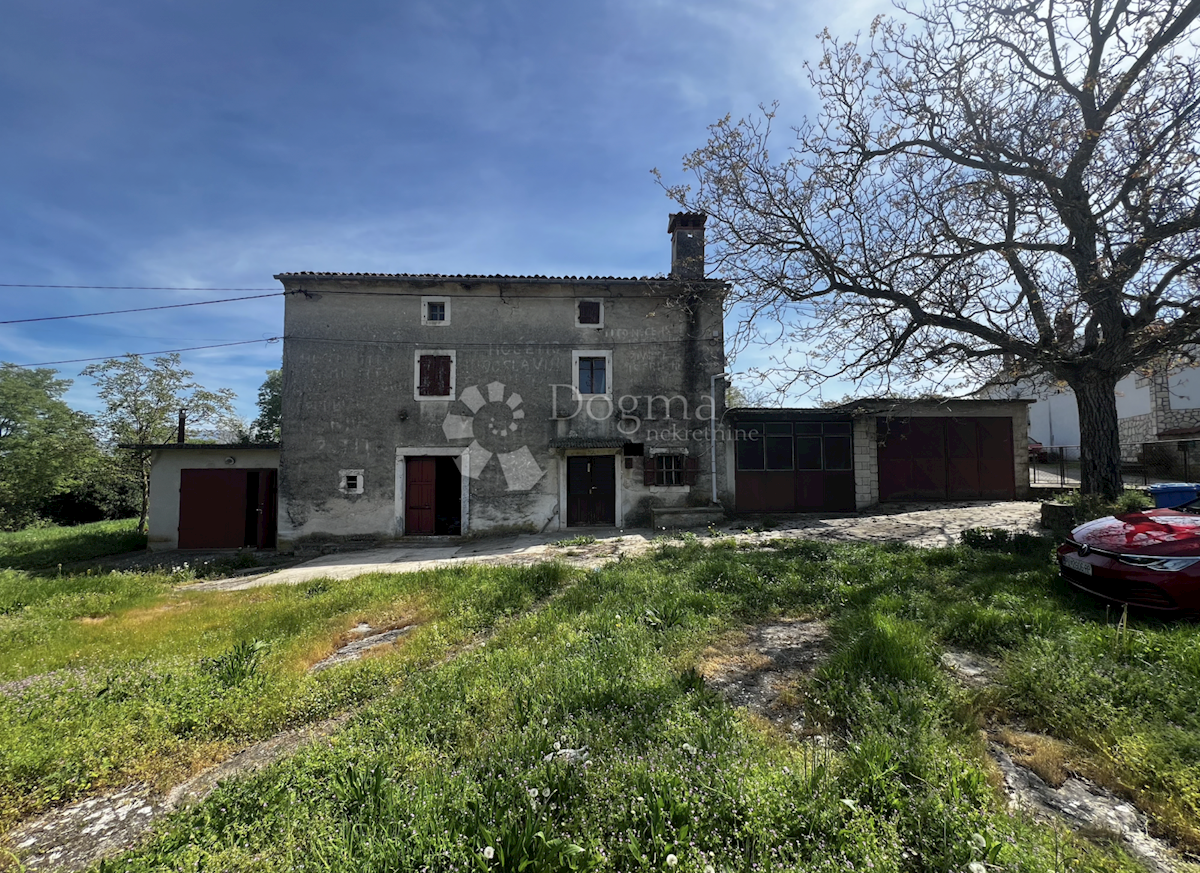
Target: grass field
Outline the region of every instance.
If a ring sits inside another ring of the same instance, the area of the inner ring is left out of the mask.
[[[49,526],[28,529],[16,532],[0,532],[0,568],[27,569],[53,568],[58,565],[84,561],[103,556],[141,549],[146,546],[146,536],[136,532],[136,518],[116,521],[107,521],[70,527]]]
[[[283,728],[362,706],[343,732],[167,821],[147,847],[108,864],[106,869],[335,870],[967,870],[1138,870],[1138,866],[1104,838],[1086,839],[1005,812],[981,738],[981,726],[1018,723],[1061,741],[1032,756],[1034,765],[1082,771],[1135,799],[1179,846],[1200,849],[1200,646],[1195,627],[1130,620],[1127,627],[1057,581],[1046,544],[984,539],[969,547],[935,550],[777,541],[768,548],[689,542],[592,572],[551,564],[528,568],[465,568],[226,593],[172,590],[168,578],[147,573],[44,577],[9,570],[0,581],[0,814],[7,823],[58,802],[140,778],[165,785],[244,744]],[[827,619],[833,650],[814,675],[791,691],[822,741],[791,742],[710,691],[695,670],[706,650],[750,623],[780,615]],[[421,627],[391,653],[308,676],[304,671],[363,619],[378,627],[417,619]],[[937,659],[948,646],[990,654],[1003,662],[1002,680],[984,693],[967,693],[947,678]],[[486,645],[460,648],[487,631]]]

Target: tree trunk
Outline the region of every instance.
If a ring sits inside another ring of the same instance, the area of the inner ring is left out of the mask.
[[[141,507],[137,533],[144,535],[147,531],[148,506],[149,486],[149,457],[142,458],[140,463]]]
[[[1117,498],[1123,488],[1120,470],[1121,458],[1115,388],[1118,380],[1112,376],[1089,373],[1078,381],[1069,383],[1076,396],[1081,438],[1081,493],[1096,494],[1109,499]]]

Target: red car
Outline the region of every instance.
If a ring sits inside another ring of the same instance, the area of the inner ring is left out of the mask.
[[[1200,499],[1173,509],[1153,509],[1090,521],[1073,529],[1068,540],[1057,549],[1061,576],[1073,586],[1109,601],[1159,613],[1200,613]]]

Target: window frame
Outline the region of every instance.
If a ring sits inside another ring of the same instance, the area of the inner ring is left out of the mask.
[[[456,373],[456,351],[451,349],[416,349],[414,353],[413,366],[413,395],[415,400],[423,402],[432,401],[444,402],[453,400],[456,395],[457,382]],[[450,360],[450,369],[449,392],[445,395],[425,395],[420,393],[421,381],[421,358],[427,356],[448,356]]]
[[[364,469],[344,469],[338,471],[339,479],[339,490],[342,494],[351,495],[360,495],[365,492],[364,473]],[[350,486],[349,480],[352,476],[356,479],[353,487]]]
[[[592,329],[604,329],[605,313],[604,299],[600,298],[576,298],[574,304],[575,325],[577,328]],[[599,320],[595,323],[585,323],[580,321],[580,304],[585,303],[598,303],[599,313]]]
[[[421,299],[421,324],[424,326],[441,327],[448,326],[451,322],[451,298],[443,296],[423,296]],[[443,305],[444,318],[441,320],[431,320],[429,317],[429,303],[439,303]]]
[[[581,349],[572,351],[571,371],[572,385],[576,397],[592,397],[603,396],[611,398],[613,394],[613,381],[612,350],[591,350]],[[580,391],[579,368],[580,360],[585,358],[603,358],[605,362],[605,368],[606,378],[605,391],[584,393]]]
[[[685,449],[667,448],[663,449],[652,449],[644,456],[643,467],[643,486],[656,488],[676,488],[687,489],[695,486],[699,471],[699,458]],[[673,470],[663,470],[660,466],[664,458],[676,459],[677,467],[673,461]],[[677,481],[664,481],[668,474]]]

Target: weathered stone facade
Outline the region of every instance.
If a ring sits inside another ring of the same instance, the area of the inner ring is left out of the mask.
[[[279,535],[281,548],[304,539],[385,539],[404,534],[556,529],[591,522],[618,526],[649,523],[650,507],[709,503],[712,485],[709,425],[723,413],[723,381],[716,381],[716,410],[709,392],[724,367],[723,281],[684,278],[655,279],[288,273],[277,276],[286,289]],[[675,227],[675,236],[687,232],[692,245],[675,244],[680,254],[694,257],[702,223]],[[432,529],[416,510],[428,491],[437,505]],[[717,445],[718,492],[725,493],[724,446]]]

